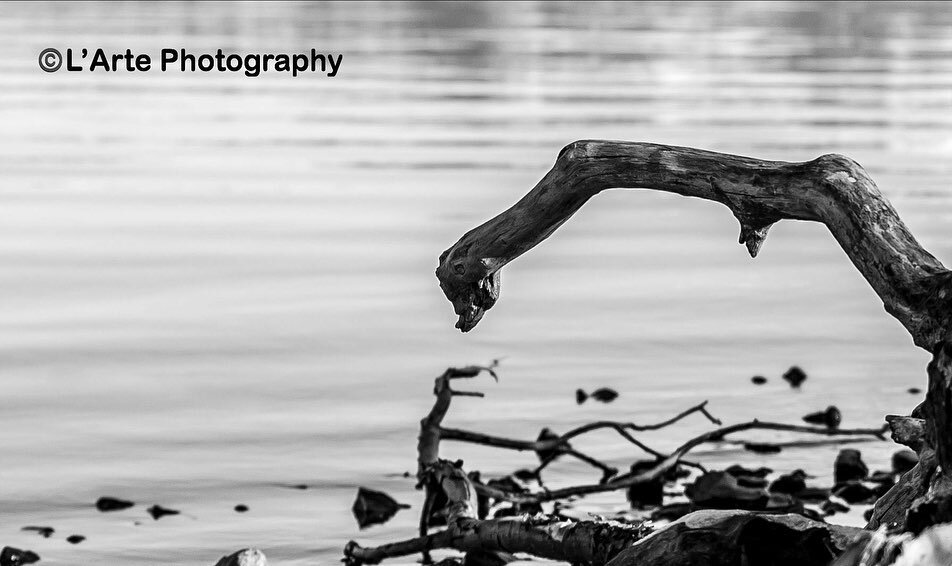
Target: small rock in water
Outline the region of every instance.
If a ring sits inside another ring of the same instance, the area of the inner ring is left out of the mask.
[[[782,475],[772,482],[767,490],[772,493],[784,493],[790,495],[797,495],[806,489],[805,479],[809,476],[802,470],[798,469],[788,474]]]
[[[542,429],[537,437],[537,441],[549,441],[558,439],[560,436],[547,427]],[[556,456],[559,451],[554,448],[549,448],[551,449],[537,450],[536,453],[540,462],[544,462]],[[569,443],[564,443],[564,448],[570,448]]]
[[[537,481],[539,478],[538,474],[530,470],[526,469],[521,469],[516,471],[512,474],[515,478],[523,482]]]
[[[583,389],[577,389],[576,394],[576,398],[577,404],[582,404],[590,397],[598,401],[605,403],[609,403],[615,400],[619,396],[618,392],[610,388],[600,388],[595,390],[591,394],[587,394]]]
[[[914,395],[921,394],[922,392],[921,388],[916,387],[912,387],[907,390],[907,392]]]
[[[164,516],[169,515],[176,515],[180,513],[180,511],[172,509],[165,508],[159,505],[153,505],[146,510],[152,516],[154,520],[157,520]]]
[[[871,507],[865,511],[864,512],[863,516],[864,518],[867,522],[871,520],[873,515],[874,509],[874,507]]]
[[[108,512],[122,510],[129,508],[135,505],[133,502],[111,497],[101,497],[96,502],[96,508],[102,512]]]
[[[834,464],[834,482],[836,486],[845,483],[856,480],[864,480],[868,475],[869,471],[867,465],[862,461],[860,451],[855,449],[842,449],[838,455]]]
[[[840,410],[835,406],[830,405],[825,411],[821,411],[809,414],[801,418],[806,422],[813,424],[825,426],[830,429],[835,429],[839,427],[842,419]]]
[[[0,551],[0,566],[18,566],[36,563],[40,560],[40,556],[30,550],[23,550],[13,547],[5,546]]]
[[[255,548],[247,548],[221,558],[214,566],[267,566],[267,560],[264,554],[259,550]]]
[[[409,509],[409,505],[397,503],[392,497],[382,492],[360,487],[352,509],[353,514],[357,521],[360,528],[362,529],[375,524],[381,524],[387,522],[401,509]]]
[[[769,496],[764,489],[745,487],[740,485],[736,477],[726,472],[720,471],[712,471],[702,475],[692,484],[686,486],[685,495],[696,505],[704,508],[760,510],[765,509],[769,501]]]
[[[762,385],[767,383],[767,378],[763,376],[758,375],[751,377],[751,382],[756,385]]]
[[[72,544],[78,544],[82,542],[86,539],[86,537],[82,535],[71,535],[66,538],[66,541]]]
[[[766,467],[762,467],[755,469],[749,469],[737,464],[735,464],[724,470],[724,471],[736,477],[743,476],[751,476],[760,478],[764,478],[773,472],[773,470]]]
[[[912,469],[918,462],[918,455],[912,450],[905,449],[896,452],[892,457],[892,467],[895,474],[902,474]]]
[[[576,396],[576,402],[580,405],[586,401],[589,395],[581,388],[577,389],[575,394]]]
[[[779,453],[783,450],[780,446],[769,443],[744,443],[744,449],[755,453],[766,454],[774,454]]]
[[[234,507],[234,511],[241,513],[247,512],[249,508],[245,505],[243,504],[239,504]]]
[[[26,526],[21,529],[23,531],[32,531],[36,532],[45,538],[49,538],[55,531],[55,529],[51,527],[45,526]]]
[[[806,374],[799,366],[793,366],[783,374],[782,378],[789,383],[791,387],[798,388],[807,378]]]

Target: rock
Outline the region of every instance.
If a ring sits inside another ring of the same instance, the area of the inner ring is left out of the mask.
[[[895,483],[894,479],[895,475],[891,472],[877,471],[870,476],[868,481],[872,482],[876,484],[874,491],[877,498],[882,496],[890,490]]]
[[[86,537],[82,535],[71,535],[66,538],[66,541],[70,543],[71,544],[78,544],[82,542],[86,539]]]
[[[892,459],[892,468],[894,473],[899,474],[904,474],[913,468],[919,461],[918,455],[913,450],[904,449],[893,454]]]
[[[922,392],[921,388],[916,387],[912,387],[907,390],[907,392],[914,395],[921,394]]]
[[[606,566],[827,566],[863,529],[824,524],[796,514],[767,515],[739,511],[703,510],[689,514],[622,551]]]
[[[842,512],[844,513],[850,511],[850,508],[842,502],[833,499],[829,499],[820,506],[821,511],[827,515],[831,515]]]
[[[600,388],[593,391],[590,395],[590,397],[596,400],[604,403],[608,403],[614,401],[619,396],[618,392],[610,388]]]
[[[744,449],[755,453],[766,454],[774,454],[779,453],[783,450],[780,446],[770,443],[746,443],[743,445]]]
[[[797,366],[793,366],[783,374],[782,378],[795,388],[799,388],[802,383],[807,379],[807,375],[802,369]]]
[[[874,509],[872,506],[864,511],[863,517],[867,522],[870,521],[873,515]]]
[[[808,486],[795,495],[799,498],[799,499],[806,502],[817,503],[824,501],[830,496],[831,490],[827,488]]]
[[[0,551],[0,566],[18,566],[36,563],[40,560],[40,556],[31,551],[18,549],[13,547],[5,546]]]
[[[242,504],[239,504],[234,507],[235,511],[239,513],[243,513],[248,511],[249,509],[246,505]]]
[[[866,465],[862,460],[860,451],[853,449],[842,449],[838,455],[834,464],[834,482],[836,486],[854,480],[864,480],[867,476],[869,471]]]
[[[830,405],[826,410],[813,413],[807,415],[801,418],[807,423],[825,426],[830,429],[838,429],[842,419],[840,410],[835,406]]]
[[[663,520],[668,521],[674,521],[696,510],[691,503],[674,503],[672,504],[664,505],[655,510],[651,513],[650,518],[653,521],[659,521]]]
[[[96,508],[102,512],[109,512],[127,509],[135,505],[133,502],[111,497],[101,497],[96,502]]]
[[[841,498],[849,504],[866,503],[870,503],[876,500],[877,496],[874,491],[862,483],[853,481],[843,484],[833,490],[833,495]]]
[[[585,402],[588,398],[588,394],[584,390],[580,388],[576,390],[576,401],[578,405],[580,405]]]
[[[751,382],[756,385],[762,385],[766,383],[768,381],[766,377],[758,375],[751,377]]]
[[[630,503],[632,508],[642,508],[648,506],[658,506],[662,504],[663,500],[664,477],[659,477],[654,480],[634,484],[629,487],[627,491],[627,498]],[[653,469],[657,464],[657,460],[641,460],[632,464],[630,469],[633,474],[644,472]]]
[[[55,532],[54,528],[46,526],[26,526],[21,529],[23,531],[33,531],[38,533],[44,538],[48,538]]]
[[[696,479],[694,483],[686,486],[685,494],[697,507],[713,509],[738,509],[761,510],[766,508],[770,498],[764,489],[747,487],[740,485],[738,478],[726,472],[720,471],[712,471],[702,475]]]
[[[267,560],[264,554],[259,550],[255,548],[247,548],[221,558],[214,566],[267,566]]]
[[[806,489],[805,479],[809,476],[803,471],[798,469],[791,473],[782,475],[772,482],[767,490],[772,493],[783,493],[796,496],[801,492]]]
[[[154,520],[157,520],[164,516],[169,515],[176,515],[180,514],[180,511],[172,509],[165,508],[159,505],[153,505],[146,510],[152,516]]]
[[[385,493],[360,487],[351,510],[361,529],[377,524],[382,524],[389,520],[401,509],[408,509],[409,505],[397,503],[394,499]]]

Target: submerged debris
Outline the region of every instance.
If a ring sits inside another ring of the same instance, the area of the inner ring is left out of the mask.
[[[399,503],[385,493],[362,487],[359,487],[356,499],[352,507],[352,511],[361,529],[377,524],[388,522],[400,509],[409,509],[409,505]]]
[[[783,374],[782,378],[789,383],[791,387],[798,388],[807,378],[806,374],[799,366],[793,366]]]
[[[30,550],[23,550],[13,547],[5,546],[0,551],[0,566],[18,566],[36,563],[40,560],[40,556]]]
[[[133,502],[111,497],[100,497],[96,502],[95,507],[102,512],[109,512],[127,509],[135,505]]]
[[[599,388],[589,394],[581,389],[576,389],[576,398],[577,404],[582,404],[590,397],[595,400],[605,403],[609,403],[618,398],[619,394],[616,390],[609,388]]]

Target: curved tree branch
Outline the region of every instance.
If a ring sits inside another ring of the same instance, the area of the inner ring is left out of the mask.
[[[952,333],[952,273],[918,243],[862,167],[846,157],[831,154],[803,163],[768,161],[690,148],[645,143],[606,141],[577,141],[565,147],[552,168],[527,195],[506,211],[469,232],[442,255],[436,273],[442,289],[459,316],[456,327],[465,332],[472,329],[499,297],[501,268],[547,238],[593,196],[608,188],[647,188],[720,202],[728,207],[741,224],[739,241],[746,245],[751,255],[756,256],[772,224],[782,219],[817,221],[825,225],[881,299],[887,311],[902,323],[918,346],[929,350]]]

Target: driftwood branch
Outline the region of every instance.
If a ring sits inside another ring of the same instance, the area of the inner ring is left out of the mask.
[[[783,219],[815,221],[826,225],[850,259],[880,297],[887,311],[900,321],[919,346],[929,350],[952,334],[952,274],[918,243],[862,167],[847,157],[830,154],[802,163],[768,161],[696,149],[635,142],[578,141],[564,147],[553,167],[528,194],[506,211],[469,232],[442,254],[436,274],[459,319],[456,326],[464,332],[472,329],[497,300],[500,290],[500,269],[550,236],[595,194],[610,188],[648,188],[724,203],[740,222],[740,240],[754,257],[758,253],[772,224]]]

